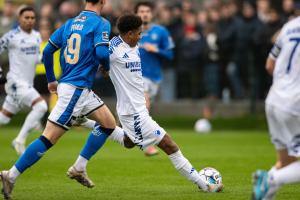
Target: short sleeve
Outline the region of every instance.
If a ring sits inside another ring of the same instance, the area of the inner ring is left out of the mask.
[[[11,36],[12,38],[11,34],[12,36],[11,32],[9,32],[5,34],[0,38],[0,54],[5,50],[8,48],[9,43]]]
[[[58,49],[60,49],[62,47],[63,43],[63,35],[65,27],[65,24],[58,29],[50,36],[49,43],[51,44]]]
[[[274,60],[276,60],[280,53],[282,48],[283,42],[284,29],[282,29],[278,35],[276,39],[276,41],[271,50],[269,54],[270,57]]]
[[[111,29],[111,27],[110,22],[104,19],[102,19],[101,23],[98,24],[98,26],[96,26],[96,28],[94,36],[94,41],[95,47],[99,45],[104,45],[108,46],[109,44],[109,40]]]

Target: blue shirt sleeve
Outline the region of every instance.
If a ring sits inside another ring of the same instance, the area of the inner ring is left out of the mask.
[[[49,41],[43,52],[43,56],[42,61],[44,63],[46,71],[46,75],[48,83],[55,81],[57,81],[56,80],[53,67],[53,56],[54,52],[58,49]]]
[[[161,38],[159,47],[159,51],[158,54],[163,57],[170,60],[173,59],[174,56],[173,51],[174,46],[175,46],[172,38],[169,33],[166,29],[162,29],[161,32]]]
[[[105,70],[108,71],[109,71],[110,67],[110,63],[109,61],[110,57],[109,50],[108,46],[100,45],[96,47],[96,54],[97,58],[100,62],[100,63]]]
[[[109,46],[109,38],[111,30],[111,27],[110,22],[104,19],[102,19],[101,23],[99,23],[96,27],[96,29],[94,33],[94,41],[95,47],[101,45]]]
[[[64,24],[51,35],[49,41],[52,45],[58,49],[60,49],[62,47],[63,43],[63,35],[65,27],[65,24]]]

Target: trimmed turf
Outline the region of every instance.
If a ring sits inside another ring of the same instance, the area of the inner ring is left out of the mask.
[[[43,159],[19,178],[13,194],[14,199],[19,200],[28,199],[32,200],[39,199],[96,199],[129,200],[191,200],[196,199],[219,200],[244,200],[250,198],[251,190],[251,173],[258,168],[269,169],[274,161],[275,157],[273,147],[266,132],[252,131],[238,131],[214,132],[208,135],[200,135],[188,130],[168,130],[179,145],[182,151],[198,170],[207,166],[215,167],[222,173],[225,189],[222,193],[212,194],[204,193],[198,190],[196,186],[192,184],[179,175],[162,152],[157,157],[144,157],[141,151],[137,149],[127,150],[112,142],[108,141],[100,152],[91,161],[88,168],[89,175],[97,186],[92,189],[87,189],[66,177],[66,171],[76,158],[87,137],[88,130],[78,129],[69,132],[60,140],[58,144],[45,155]],[[11,140],[16,136],[18,129],[10,127],[6,128],[2,127],[0,133],[0,169],[8,169],[17,158],[16,154],[10,146]],[[299,184],[286,186],[279,192],[277,200],[300,200]],[[29,141],[39,136],[37,132],[30,136]]]

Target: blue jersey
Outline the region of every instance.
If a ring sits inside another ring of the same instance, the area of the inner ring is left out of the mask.
[[[142,66],[142,70],[143,76],[148,78],[153,81],[158,82],[162,79],[161,70],[161,59],[162,57],[166,58],[171,59],[173,58],[173,54],[172,49],[174,48],[174,44],[172,39],[168,31],[163,26],[157,25],[152,25],[147,31],[143,32],[141,37],[140,44],[140,49],[139,47],[140,53]],[[144,43],[149,43],[156,46],[159,50],[159,52],[158,53],[154,53],[148,52],[143,48],[143,44],[146,44]]]
[[[91,88],[94,81],[97,70],[100,63],[98,59],[96,59],[96,52],[95,50],[98,45],[109,45],[109,36],[111,29],[110,23],[106,20],[92,11],[83,11],[76,17],[69,20],[60,28],[51,35],[49,42],[57,48],[61,48],[60,57],[60,62],[62,70],[62,75],[59,81],[61,83],[67,83],[82,88]]]

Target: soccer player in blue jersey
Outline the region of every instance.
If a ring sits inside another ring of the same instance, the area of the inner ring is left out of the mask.
[[[53,33],[43,53],[43,60],[45,65],[48,82],[48,88],[50,92],[58,94],[58,100],[48,119],[46,127],[42,135],[30,144],[22,156],[17,161],[10,170],[1,172],[0,176],[3,188],[2,191],[5,199],[10,199],[14,184],[18,176],[38,161],[59,139],[71,126],[72,120],[80,116],[85,115],[94,120],[102,126],[96,126],[89,137],[88,142],[99,147],[103,145],[109,135],[117,129],[115,120],[109,109],[105,106],[102,100],[90,90],[100,63],[103,67],[102,73],[107,74],[109,67],[109,49],[108,49],[110,29],[110,23],[99,15],[106,1],[104,0],[86,0],[86,8],[76,17],[67,21],[64,25]],[[60,60],[62,68],[62,76],[58,83],[55,78],[53,70],[53,53],[60,48],[61,50]],[[79,181],[87,180],[85,171],[77,171],[75,168],[71,168],[68,173],[69,177],[73,178]],[[95,152],[91,149],[83,149],[78,159],[82,162],[87,161]],[[93,187],[93,183],[85,182],[84,184],[89,187]]]
[[[172,60],[173,58],[173,52],[174,44],[172,39],[167,29],[163,26],[152,23],[154,6],[151,2],[145,1],[143,2],[139,2],[135,7],[135,14],[142,18],[143,26],[143,30],[140,42],[140,47],[139,49],[141,58],[142,66],[142,73],[144,81],[144,86],[146,102],[146,105],[149,111],[150,110],[151,100],[154,99],[158,92],[159,86],[162,79],[161,64],[161,58]],[[145,155],[154,155],[159,152],[152,146],[145,150]]]

